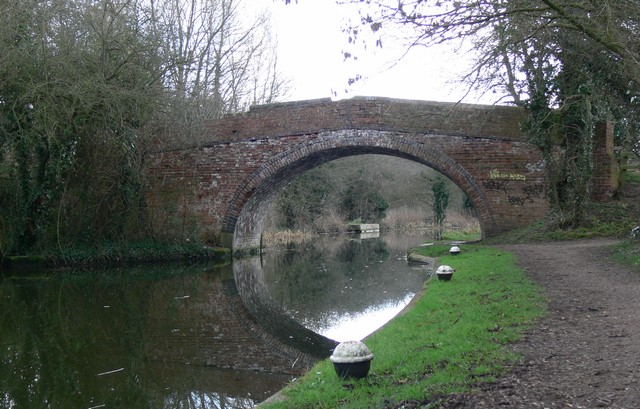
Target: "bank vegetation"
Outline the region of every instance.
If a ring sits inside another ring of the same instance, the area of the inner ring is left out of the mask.
[[[102,243],[126,245],[139,240],[171,240],[150,230],[146,205],[144,160],[146,153],[162,147],[197,143],[205,122],[226,114],[246,110],[249,105],[272,102],[285,95],[288,81],[280,75],[268,13],[247,8],[242,0],[9,0],[0,2],[0,256],[44,253],[55,250],[61,253],[86,248],[100,249]]]

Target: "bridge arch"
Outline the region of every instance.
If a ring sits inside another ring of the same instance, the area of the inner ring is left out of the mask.
[[[272,157],[252,173],[237,189],[228,205],[223,220],[223,234],[232,239],[231,247],[235,250],[261,247],[261,237],[267,212],[278,192],[289,182],[298,175],[315,167],[335,159],[351,156],[369,154],[389,155],[420,163],[434,169],[454,182],[471,200],[476,210],[483,235],[491,235],[499,231],[494,212],[481,186],[471,173],[446,153],[437,138],[429,138],[425,135],[418,139],[412,138],[409,133],[389,131],[353,129],[320,132],[308,141]]]
[[[461,104],[369,97],[356,97],[348,100],[334,101],[327,99],[289,102],[252,107],[249,111],[225,117],[210,123],[204,131],[201,145],[160,149],[147,157],[149,219],[153,230],[172,238],[193,239],[218,244],[238,250],[258,247],[267,209],[278,191],[296,175],[328,161],[342,157],[372,153],[399,157],[429,166],[450,179],[469,197],[476,207],[484,237],[528,225],[545,217],[549,208],[546,190],[545,163],[538,148],[528,142],[520,128],[526,113],[517,107]],[[613,172],[616,160],[612,155],[612,126],[601,126],[594,143],[594,194],[603,198],[609,197],[615,186]]]

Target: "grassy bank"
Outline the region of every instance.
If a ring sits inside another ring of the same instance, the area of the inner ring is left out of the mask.
[[[622,243],[616,247],[613,255],[613,259],[621,264],[629,266],[640,272],[640,238],[632,240],[628,240]]]
[[[398,317],[364,341],[374,354],[370,375],[362,380],[344,380],[337,377],[328,359],[320,363],[305,376],[283,391],[284,400],[263,406],[271,408],[395,408],[418,403],[424,406],[430,403],[437,407],[439,398],[451,393],[468,391],[482,383],[490,381],[505,372],[506,365],[517,359],[505,345],[518,339],[523,331],[534,323],[544,312],[544,301],[537,288],[516,266],[512,255],[487,246],[466,245],[459,256],[448,255],[448,246],[432,246],[419,249],[420,254],[439,258],[442,264],[448,264],[456,269],[453,279],[447,282],[434,279],[428,281],[422,294],[407,313]]]
[[[151,262],[156,261],[193,260],[228,260],[232,256],[229,249],[209,247],[198,243],[181,242],[177,243],[146,240],[147,241],[123,242],[106,241],[84,245],[76,245],[68,248],[44,250],[39,254],[20,256],[8,256],[2,261],[3,268],[10,269],[20,269],[25,267],[34,268],[99,265],[100,266]]]

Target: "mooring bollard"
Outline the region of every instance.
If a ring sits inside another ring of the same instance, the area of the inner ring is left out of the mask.
[[[359,341],[346,341],[338,344],[330,358],[334,365],[337,375],[342,378],[354,378],[358,379],[366,377],[370,369],[370,365],[373,355],[365,344]]]
[[[436,274],[439,280],[448,281],[452,278],[452,276],[455,271],[456,270],[447,265],[440,265],[436,271]]]

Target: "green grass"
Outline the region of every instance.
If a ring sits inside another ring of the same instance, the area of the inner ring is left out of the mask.
[[[631,183],[640,184],[640,170],[636,169],[628,169],[625,173],[625,179],[624,177],[625,183]]]
[[[458,230],[452,230],[450,231],[445,231],[442,236],[442,240],[453,241],[464,241],[469,242],[481,240],[482,236],[480,231],[472,231],[464,230],[466,231]]]
[[[468,391],[503,374],[510,363],[518,359],[505,345],[519,339],[523,331],[535,323],[546,309],[538,288],[515,265],[514,257],[508,253],[486,246],[464,245],[459,256],[448,255],[449,246],[436,245],[422,248],[416,251],[431,257],[438,257],[443,264],[451,265],[456,271],[451,281],[429,280],[421,297],[407,313],[396,318],[364,341],[374,354],[370,375],[362,380],[343,380],[337,377],[331,363],[327,360],[320,363],[305,376],[283,391],[286,400],[265,406],[271,408],[362,408],[401,407],[403,402],[418,402],[422,405],[432,404],[437,407],[438,398],[451,393]]]
[[[592,205],[591,216],[582,226],[573,228],[559,228],[551,222],[540,221],[523,228],[517,229],[486,239],[484,243],[511,243],[572,240],[605,237],[621,238],[628,237],[630,231],[637,224],[632,217],[636,212],[631,212],[624,206],[612,203],[597,203]]]
[[[640,272],[640,238],[625,241],[619,245],[617,245],[615,251],[613,255],[613,259],[618,262],[625,265],[629,266]]]

